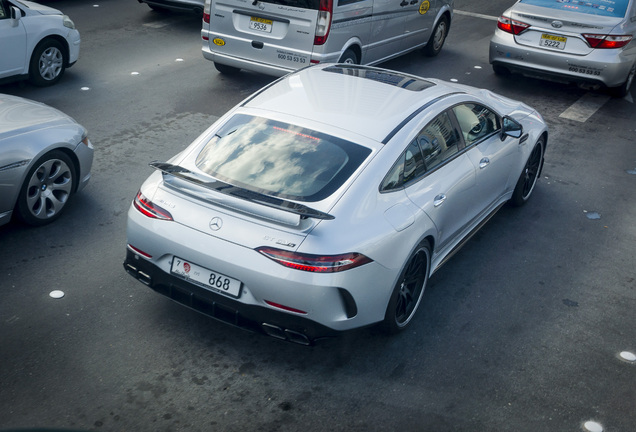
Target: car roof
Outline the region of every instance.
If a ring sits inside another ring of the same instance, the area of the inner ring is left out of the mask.
[[[411,117],[439,99],[463,91],[461,87],[433,79],[426,79],[411,75],[379,68],[363,66],[338,64],[328,64],[309,67],[288,75],[259,91],[243,102],[242,106],[299,117],[353,132],[380,142],[384,142]]]

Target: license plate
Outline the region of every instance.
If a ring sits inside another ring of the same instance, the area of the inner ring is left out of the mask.
[[[206,268],[174,256],[172,264],[171,273],[198,285],[211,290],[235,297],[239,297],[241,289],[241,282]]]
[[[540,41],[540,46],[551,48],[555,49],[564,50],[565,46],[566,46],[567,38],[565,37],[548,34],[542,34]]]
[[[267,19],[256,17],[250,17],[250,21],[249,25],[250,29],[258,31],[271,33],[272,29],[273,21]]]

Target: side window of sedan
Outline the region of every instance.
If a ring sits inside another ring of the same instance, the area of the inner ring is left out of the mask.
[[[453,111],[455,114],[467,147],[500,129],[499,120],[497,114],[482,105],[470,103],[454,106]]]
[[[3,19],[7,17],[8,16],[6,12],[5,11],[5,6],[3,2],[1,0],[0,2],[0,19]]]
[[[447,112],[444,112],[427,125],[416,138],[422,150],[426,172],[430,171],[453,156],[459,151],[460,139],[456,129],[454,127]]]

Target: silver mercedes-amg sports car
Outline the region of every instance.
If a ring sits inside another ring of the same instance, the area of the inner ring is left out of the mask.
[[[398,332],[412,322],[431,274],[504,204],[523,205],[531,196],[542,168],[548,136],[547,125],[534,109],[486,90],[364,66],[335,64],[310,67],[286,76],[250,96],[216,122],[183,151],[167,161],[151,162],[155,172],[143,183],[128,213],[126,270],[144,284],[184,305],[237,326],[261,330],[272,336],[304,344],[354,328],[380,323],[388,332]]]

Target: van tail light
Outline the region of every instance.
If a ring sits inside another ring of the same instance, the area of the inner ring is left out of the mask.
[[[171,221],[173,221],[173,218],[169,211],[153,203],[147,198],[139,191],[133,202],[134,207],[140,212],[144,215],[150,218]]]
[[[211,1],[212,0],[206,0],[204,3],[203,18],[203,22],[207,24],[211,23],[210,22]]]
[[[297,253],[268,247],[262,247],[255,249],[267,257],[284,266],[298,270],[315,273],[331,273],[343,271],[363,265],[373,261],[367,257],[358,253],[352,253],[336,255],[317,255]]]
[[[512,19],[502,15],[498,18],[497,27],[502,31],[516,35],[518,35],[530,27],[530,25],[520,21]]]
[[[589,34],[582,34],[591,48],[600,49],[610,49],[621,48],[625,46],[630,43],[633,37],[632,35],[611,35]]]
[[[314,42],[314,45],[323,45],[327,40],[331,26],[333,5],[333,0],[320,0],[319,5],[316,27]]]

